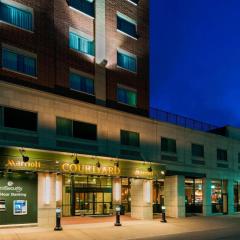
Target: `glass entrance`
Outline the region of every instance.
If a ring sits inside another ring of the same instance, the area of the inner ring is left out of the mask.
[[[199,179],[185,178],[185,203],[186,211],[187,215],[191,215],[195,214],[202,213],[203,198],[202,189],[202,179]]]
[[[64,176],[63,197],[63,216],[69,216],[92,215],[99,215],[108,214],[112,213],[112,179],[109,177],[82,176],[81,176]]]

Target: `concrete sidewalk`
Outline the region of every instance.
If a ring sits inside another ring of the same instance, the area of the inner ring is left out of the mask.
[[[164,224],[157,220],[150,221],[136,220],[122,222],[123,226],[121,227],[116,227],[110,222],[85,224],[67,225],[63,226],[64,230],[60,232],[55,232],[51,229],[45,229],[37,227],[25,228],[18,228],[0,229],[0,239],[3,240],[67,240],[73,240],[77,239],[90,240],[96,239],[102,240],[141,239],[145,239],[153,237],[187,233],[196,231],[223,230],[229,228],[240,227],[240,215],[235,215],[233,216],[203,217],[193,217],[181,219],[168,219],[168,223]]]

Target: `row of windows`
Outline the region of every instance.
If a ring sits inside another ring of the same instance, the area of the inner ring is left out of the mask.
[[[9,70],[36,77],[37,73],[37,68],[36,57],[31,57],[13,48],[3,47],[2,50],[2,67]],[[70,85],[70,89],[93,95],[94,95],[94,80],[91,78],[82,75],[78,73],[72,72],[70,70],[69,79]],[[123,104],[126,104],[130,106],[137,106],[137,92],[133,90],[126,88],[122,86],[118,86],[117,91],[117,101]]]
[[[3,115],[3,118],[0,117],[0,120],[3,119],[3,126],[10,128],[27,130],[35,132],[37,131],[38,122],[38,118],[37,113],[22,110],[6,107],[0,107],[0,116]],[[56,134],[60,136],[70,137],[89,140],[97,140],[97,125],[79,121],[70,120],[65,118],[57,117],[56,120]],[[136,132],[128,131],[124,130],[120,130],[120,140],[121,144],[129,146],[138,147],[140,146],[140,134]],[[177,152],[176,140],[168,138],[161,137],[161,151],[169,153],[176,154]],[[192,143],[191,148],[193,158],[194,157],[204,158],[204,146],[199,144]],[[227,150],[221,149],[217,149],[217,161],[228,161]],[[238,160],[240,163],[240,152],[238,155]]]
[[[14,6],[1,2],[0,3],[0,12],[1,20],[26,30],[33,31],[33,15],[32,11],[26,9],[24,10],[19,7]],[[85,36],[81,36],[75,32],[69,31],[69,44],[70,48],[82,53],[94,56],[95,54],[95,46],[94,41]],[[117,54],[117,65],[122,68],[130,71],[136,73],[137,71],[137,56],[133,55],[126,52],[125,53],[118,51]],[[121,32],[125,33],[133,37],[136,37],[136,23],[125,15],[118,13],[117,16],[117,29]],[[94,1],[90,0],[70,0],[69,5],[75,9],[77,9],[89,15],[94,14]],[[15,66],[14,70],[33,76],[36,76],[36,62],[31,59],[32,62],[31,69],[27,70]],[[8,61],[15,61],[15,65],[17,60],[12,59],[8,59]],[[9,58],[17,58],[16,56],[12,56],[11,57],[9,53]],[[9,64],[14,64],[12,62]]]
[[[165,152],[170,153],[176,154],[177,152],[176,140],[175,139],[165,138],[162,137],[161,140],[161,151]],[[192,157],[204,158],[204,146],[199,144],[193,144],[191,146]],[[220,161],[228,161],[227,150],[221,149],[217,149],[217,160]]]

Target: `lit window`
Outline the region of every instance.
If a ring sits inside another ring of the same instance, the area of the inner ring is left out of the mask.
[[[128,105],[133,106],[135,107],[137,104],[137,93],[136,91],[127,89],[122,87],[118,87],[117,92],[117,98],[118,102]]]
[[[94,42],[90,40],[78,35],[78,34],[71,32],[69,34],[69,40],[70,48],[82,53],[92,55],[93,57],[94,53]]]
[[[137,71],[137,59],[135,55],[129,54],[125,52],[119,51],[118,49],[117,56],[117,65],[120,67],[133,72],[136,73]]]
[[[94,83],[93,79],[88,78],[80,75],[76,73],[70,72],[70,87],[73,91],[74,90],[90,94],[94,95]]]
[[[90,17],[94,17],[95,13],[94,2],[94,0],[69,0],[69,6],[70,6],[75,9],[80,11],[87,15],[92,16]]]
[[[123,33],[124,33],[136,39],[138,37],[137,34],[137,26],[136,22],[127,16],[123,14],[118,12],[117,15],[117,29]]]
[[[33,16],[32,12],[18,8],[17,6],[13,6],[2,2],[0,2],[0,15],[1,20],[8,23],[24,29],[32,31],[33,29]]]
[[[36,58],[19,53],[11,49],[6,48],[2,48],[2,67],[7,69],[21,73],[32,76],[36,76]]]

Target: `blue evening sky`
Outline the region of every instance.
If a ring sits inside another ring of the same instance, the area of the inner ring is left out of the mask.
[[[175,113],[211,123],[219,125],[228,125],[240,126],[240,0],[150,0],[151,4],[151,59],[150,63],[151,75],[151,106]]]

